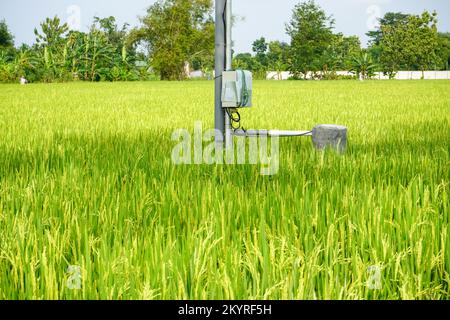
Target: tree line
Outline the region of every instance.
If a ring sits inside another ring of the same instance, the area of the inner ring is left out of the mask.
[[[214,67],[214,39],[213,0],[160,0],[148,8],[138,27],[132,28],[127,24],[119,26],[114,17],[101,18],[95,17],[88,32],[73,31],[57,17],[45,19],[34,31],[36,39],[34,44],[15,47],[14,39],[5,21],[0,21],[0,82],[15,82],[22,77],[32,82],[51,82],[81,80],[86,81],[131,81],[156,79],[169,80],[182,80],[188,78],[190,70],[200,70],[211,78]],[[315,78],[322,79],[338,79],[337,70],[351,70],[358,77],[369,78],[378,70],[392,77],[400,70],[447,70],[450,59],[450,33],[439,33],[437,29],[437,13],[424,12],[419,15],[390,12],[380,19],[378,28],[368,33],[370,40],[368,48],[362,48],[359,38],[334,32],[335,20],[312,0],[295,5],[290,21],[286,25],[286,32],[290,39],[289,43],[278,41],[267,42],[263,37],[254,41],[251,53],[234,54],[233,67],[252,70],[256,78],[265,78],[267,71],[290,71],[295,79]]]
[[[145,72],[136,66],[136,61],[140,58],[134,45],[130,44],[128,26],[118,27],[114,17],[104,18],[95,18],[89,32],[69,31],[68,25],[64,23],[57,17],[46,19],[34,32],[37,40],[33,46],[23,45],[16,49],[11,45],[13,36],[6,36],[7,41],[2,40],[0,54],[0,81],[7,82],[13,82],[24,76],[30,82],[48,82],[78,80],[93,81],[116,81],[139,80],[146,76]],[[0,29],[5,30],[6,26],[2,23]]]
[[[450,59],[450,33],[439,33],[437,29],[437,12],[430,13],[426,11],[419,15],[388,12],[379,21],[379,26],[376,30],[366,33],[370,40],[368,48],[362,48],[359,38],[355,36],[345,36],[340,33],[334,33],[334,19],[326,14],[321,7],[311,0],[297,4],[293,11],[291,20],[286,24],[286,32],[290,38],[290,43],[275,41],[267,43],[264,37],[253,42],[253,54],[247,53],[236,55],[234,61],[236,67],[253,70],[258,77],[265,78],[267,71],[290,71],[295,79],[306,79],[307,76],[320,79],[338,79],[337,71],[352,71],[356,77],[371,78],[377,70],[392,78],[400,70],[423,71],[428,69],[435,70],[448,70]]]

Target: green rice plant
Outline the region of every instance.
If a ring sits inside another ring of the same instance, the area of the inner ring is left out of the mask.
[[[320,123],[340,124],[349,127],[349,148],[344,156],[314,150],[309,138],[281,139],[279,174],[263,177],[257,165],[174,165],[171,160],[173,130],[183,127],[193,132],[194,121],[202,121],[204,129],[213,127],[213,82],[80,83],[0,86],[0,299],[450,299],[450,263],[449,197],[450,81],[282,82],[255,81],[254,108],[242,112],[243,125],[248,128],[307,130]],[[71,266],[79,267],[80,275],[74,274]]]

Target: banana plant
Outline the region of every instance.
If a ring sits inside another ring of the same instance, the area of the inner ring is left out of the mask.
[[[359,55],[355,56],[353,56],[350,62],[350,72],[353,72],[359,77],[363,80],[367,79],[373,76],[375,68],[377,67],[375,63],[373,63],[371,56],[366,52],[365,51],[361,51]]]
[[[100,32],[94,30],[89,33],[85,39],[85,53],[84,57],[85,73],[85,80],[94,81],[99,80],[107,76],[107,73],[111,67],[115,51],[111,44],[109,44],[105,36]]]

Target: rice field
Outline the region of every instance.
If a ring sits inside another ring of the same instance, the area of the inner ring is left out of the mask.
[[[315,151],[309,138],[282,139],[280,147],[280,168],[277,175],[263,177],[256,165],[174,165],[170,156],[176,143],[170,138],[174,129],[185,128],[193,133],[194,121],[202,121],[204,129],[213,127],[213,82],[86,83],[19,85],[0,85],[0,299],[450,299],[450,231],[449,227],[450,149],[450,81],[418,81],[254,82],[254,107],[243,112],[243,125],[248,128],[307,130],[320,123],[342,124],[349,128],[349,145],[346,155]]]

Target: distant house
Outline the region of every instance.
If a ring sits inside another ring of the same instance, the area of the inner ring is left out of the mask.
[[[189,78],[204,78],[205,76],[203,72],[199,70],[195,70],[197,71],[193,71],[189,73]]]

